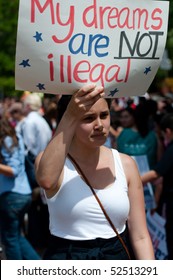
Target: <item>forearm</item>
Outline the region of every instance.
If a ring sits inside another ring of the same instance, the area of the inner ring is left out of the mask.
[[[128,228],[131,242],[136,259],[154,259],[154,255],[151,241],[150,236],[148,232],[146,221],[145,206],[143,187],[140,179],[140,175],[136,164],[134,160],[130,159],[127,163],[129,163],[124,165],[127,178],[128,182],[129,182],[128,187],[128,193],[130,204],[130,210],[128,218]]]
[[[14,175],[13,171],[11,167],[3,164],[0,164],[0,173],[6,176],[10,177],[14,176]]]
[[[63,169],[64,163],[72,141],[75,132],[76,126],[77,121],[73,118],[67,117],[69,116],[65,113],[63,118],[59,124],[54,136],[46,148],[39,162],[39,164],[36,170],[36,175],[38,183],[40,186],[47,190],[51,189],[57,186],[61,173]]]
[[[153,260],[155,259],[154,252],[151,240],[149,235],[146,237],[133,242],[132,245],[136,259],[139,260]]]
[[[146,173],[142,175],[141,174],[141,178],[143,185],[144,185],[149,182],[151,182],[156,179],[160,177],[158,173],[155,172],[157,171],[151,170]]]

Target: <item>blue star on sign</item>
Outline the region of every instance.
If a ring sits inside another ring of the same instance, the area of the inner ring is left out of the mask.
[[[27,60],[23,60],[19,65],[23,66],[25,68],[26,67],[30,67],[31,65],[29,63],[29,59],[25,59]]]
[[[45,85],[40,83],[39,83],[35,86],[39,88],[39,90],[45,90]]]
[[[42,34],[43,33],[40,33],[36,31],[36,32],[35,36],[33,36],[36,40],[36,42],[43,41],[42,36],[41,38]]]
[[[112,96],[112,97],[119,91],[116,87],[114,90],[110,91],[110,94],[107,96]]]
[[[150,73],[151,69],[151,65],[150,67],[146,67],[144,73],[145,74],[147,75],[149,71]]]

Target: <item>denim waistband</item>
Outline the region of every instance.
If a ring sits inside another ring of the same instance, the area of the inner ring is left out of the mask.
[[[93,259],[104,260],[128,260],[129,257],[122,244],[117,236],[108,239],[102,238],[98,238],[90,240],[70,240],[58,237],[52,235],[50,241],[49,245],[44,255],[44,260],[72,260],[70,259],[77,260],[89,260]],[[126,245],[128,246],[128,237],[127,230],[120,234],[120,235]]]

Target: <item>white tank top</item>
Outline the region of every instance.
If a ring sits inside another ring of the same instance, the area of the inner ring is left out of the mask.
[[[52,235],[72,240],[83,240],[94,239],[98,237],[105,238],[110,238],[116,235],[115,233],[109,224],[88,185],[82,180],[71,161],[67,158],[65,162],[64,173],[64,178],[59,191],[51,198],[46,198],[50,215],[50,231]],[[118,151],[112,149],[116,170],[116,178],[114,182],[110,187],[103,189],[95,189],[96,192],[109,216],[119,233],[124,232],[126,225],[125,225],[129,212],[129,207],[128,188],[126,178],[120,158]]]

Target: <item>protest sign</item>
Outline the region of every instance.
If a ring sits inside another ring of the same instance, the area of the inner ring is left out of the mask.
[[[155,253],[155,257],[160,260],[167,259],[168,254],[166,242],[165,221],[166,223],[165,219],[156,212],[152,215],[151,215],[150,211],[148,211],[146,216],[148,229],[150,233],[154,249]]]
[[[28,0],[30,1],[20,0],[16,54],[16,67],[15,71],[16,89],[58,94],[71,94],[85,84],[90,83],[94,83],[104,86],[107,97],[116,97],[141,95],[145,94],[155,75],[161,62],[166,42],[168,21],[169,1],[133,0],[77,0],[73,1],[69,0]]]
[[[155,208],[156,206],[155,198],[154,195],[151,183],[149,182],[143,186],[144,190],[145,208],[146,210],[150,210]],[[132,156],[135,161],[136,161],[140,175],[142,175],[149,171],[149,167],[148,160],[146,155],[143,155],[139,156]]]

